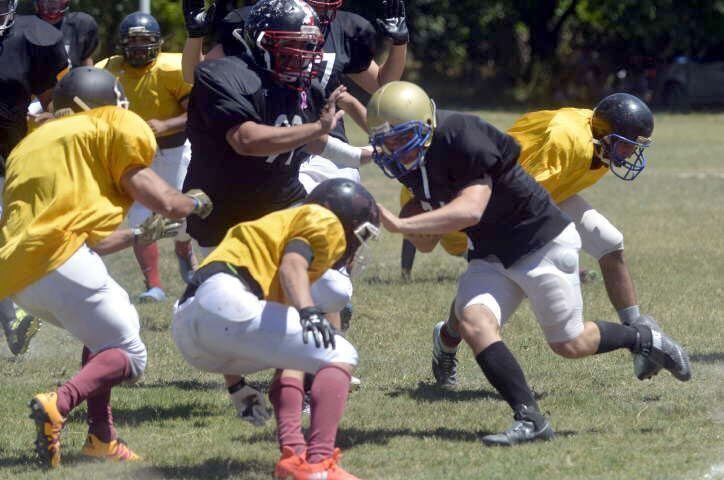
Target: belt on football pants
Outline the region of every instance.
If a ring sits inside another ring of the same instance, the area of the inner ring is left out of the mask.
[[[238,267],[226,262],[214,261],[198,269],[194,274],[190,282],[179,301],[179,305],[183,304],[187,299],[195,295],[197,289],[208,279],[216,274],[223,273],[233,276],[239,280],[247,289],[261,300],[264,298],[263,292],[259,284],[251,275],[245,267]]]
[[[186,134],[184,130],[178,132],[167,136],[159,137],[156,139],[157,141],[158,148],[162,149],[175,148],[182,146],[186,140]]]

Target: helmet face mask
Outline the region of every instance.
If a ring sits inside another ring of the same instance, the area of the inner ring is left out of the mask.
[[[2,38],[6,33],[10,31],[14,23],[14,19],[15,13],[17,6],[17,0],[0,0],[0,38]]]
[[[316,12],[318,16],[322,32],[326,32],[329,28],[329,24],[333,21],[336,16],[337,10],[341,8],[344,0],[307,0],[307,2]]]
[[[391,127],[386,123],[372,131],[370,139],[373,149],[373,160],[382,170],[384,174],[390,178],[400,178],[417,169],[423,161],[425,154],[433,133],[433,127],[420,121],[409,121]]]
[[[380,228],[369,222],[365,222],[354,230],[355,237],[360,244],[348,261],[346,267],[351,277],[358,277],[363,273],[367,266],[371,257],[371,246],[366,242],[375,241],[379,238],[380,232]]]
[[[55,24],[62,20],[65,13],[68,12],[70,0],[35,0],[35,7],[39,17],[48,23]]]
[[[643,171],[646,166],[646,158],[644,152],[651,144],[651,140],[643,137],[639,137],[634,141],[617,134],[611,134],[596,142],[600,147],[600,153],[599,157],[617,177],[627,181],[632,181]]]
[[[158,22],[150,15],[138,12],[136,12],[127,16],[121,23],[119,29],[120,45],[124,59],[131,66],[137,68],[143,67],[153,62],[159,55],[163,41],[161,37],[161,31]]]

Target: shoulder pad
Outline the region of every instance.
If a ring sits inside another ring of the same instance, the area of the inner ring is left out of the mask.
[[[173,53],[161,52],[158,57],[156,61],[156,68],[164,72],[180,72],[182,69],[182,53]]]
[[[98,26],[96,21],[93,17],[88,14],[84,12],[80,12],[74,11],[66,14],[63,21],[71,23],[82,30],[82,31],[97,30]]]
[[[374,35],[376,32],[372,24],[365,18],[357,14],[348,11],[338,10],[335,18],[333,22],[338,22],[345,34],[354,38],[364,32],[364,34],[372,33]]]
[[[197,67],[196,74],[196,82],[200,82],[206,85],[213,86],[227,91],[240,93],[243,95],[251,95],[256,93],[263,88],[262,82],[258,74],[247,65],[240,57],[233,56],[203,62]]]
[[[33,45],[40,47],[48,47],[62,42],[62,33],[56,28],[44,21],[34,16],[17,16],[15,28],[19,29],[22,28],[22,32],[28,42]]]

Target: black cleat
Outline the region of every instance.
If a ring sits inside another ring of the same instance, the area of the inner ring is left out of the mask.
[[[641,354],[649,360],[670,371],[675,378],[681,381],[688,381],[691,377],[691,370],[689,357],[686,351],[677,343],[672,339],[660,331],[655,330],[651,327],[640,322],[636,322],[631,325],[638,331],[637,344],[633,353]]]
[[[445,322],[439,322],[435,327],[433,333],[432,371],[436,381],[436,385],[441,388],[452,389],[458,385],[457,372],[457,365],[458,361],[456,357],[456,352],[445,352],[442,347],[440,332]]]
[[[633,353],[634,373],[639,380],[644,380],[652,378],[659,373],[662,367],[647,357],[641,354]],[[655,331],[661,332],[661,328],[653,318],[647,315],[642,315],[635,319],[628,325],[632,326],[637,325],[644,325]]]
[[[554,438],[555,434],[548,420],[539,412],[530,410],[527,406],[523,406],[520,410],[516,411],[514,417],[514,421],[509,429],[501,433],[484,436],[482,440],[485,445],[490,446],[511,446],[523,443],[538,441],[546,441]]]

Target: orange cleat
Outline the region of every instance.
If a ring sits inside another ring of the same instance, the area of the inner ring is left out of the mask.
[[[60,448],[60,436],[65,420],[60,414],[57,408],[57,394],[53,392],[51,393],[40,393],[33,397],[28,405],[31,410],[30,418],[34,419],[36,426],[36,438],[35,445],[36,451],[42,461],[48,466],[52,468],[56,468],[60,466],[61,457]]]
[[[109,442],[102,442],[97,436],[89,433],[81,453],[86,456],[105,460],[122,462],[131,461],[139,461],[143,459],[133,452],[122,439],[118,438]]]
[[[300,455],[296,454],[292,448],[284,446],[282,451],[282,455],[275,467],[274,474],[274,478],[284,480],[291,479],[296,480],[295,472],[299,470],[306,462],[304,452]]]
[[[358,480],[360,479],[347,472],[338,465],[338,462],[341,457],[341,453],[339,449],[335,449],[331,458],[323,460],[322,462],[311,464],[305,461],[300,464],[289,464],[289,468],[285,477],[276,477],[278,478],[298,480]]]

